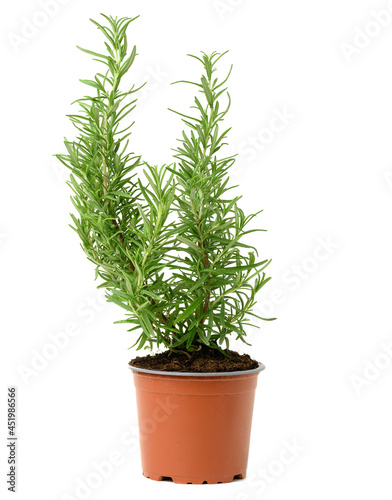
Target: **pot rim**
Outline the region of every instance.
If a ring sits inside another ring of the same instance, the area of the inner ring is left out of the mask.
[[[135,367],[128,365],[129,369],[135,372],[160,375],[176,376],[199,377],[219,377],[226,376],[245,375],[249,374],[258,373],[265,369],[265,365],[258,361],[259,367],[254,369],[238,371],[224,372],[209,372],[205,373],[191,372],[163,371],[159,370],[153,370],[142,368]]]

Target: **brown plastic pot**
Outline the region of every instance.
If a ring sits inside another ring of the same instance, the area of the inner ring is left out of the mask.
[[[144,476],[154,480],[172,479],[174,483],[210,484],[231,482],[235,478],[244,478],[246,474],[255,391],[259,372],[265,368],[260,362],[259,367],[253,370],[222,373],[189,373],[156,371],[132,367],[136,391],[139,427],[142,468]]]

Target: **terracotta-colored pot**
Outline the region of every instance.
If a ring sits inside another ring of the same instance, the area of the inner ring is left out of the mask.
[[[188,373],[155,371],[130,367],[133,371],[137,401],[142,467],[144,476],[156,480],[170,478],[176,483],[223,483],[230,482],[235,478],[244,478],[246,474],[254,400],[258,374],[265,367],[260,363],[258,368],[253,370],[223,373]]]

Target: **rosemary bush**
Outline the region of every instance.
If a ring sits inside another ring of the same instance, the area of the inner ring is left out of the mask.
[[[180,81],[192,85],[196,92],[190,115],[177,112],[184,124],[184,130],[174,154],[175,163],[158,167],[150,165],[139,156],[128,151],[130,127],[129,115],[135,107],[137,88],[120,84],[136,58],[136,46],[128,51],[126,30],[135,19],[104,16],[104,24],[91,20],[105,38],[105,53],[82,49],[101,64],[102,72],[97,72],[93,80],[81,80],[93,93],[76,101],[79,107],[77,113],[68,115],[79,134],[74,141],[65,140],[66,153],[55,156],[71,170],[69,184],[73,191],[72,201],[77,213],[71,215],[74,229],[80,237],[83,250],[96,267],[96,274],[102,281],[99,286],[107,289],[107,299],[125,309],[125,319],[118,322],[130,326],[129,331],[138,331],[137,348],[162,346],[171,351],[193,351],[204,345],[221,350],[229,347],[229,339],[232,334],[246,343],[246,327],[256,315],[252,310],[257,293],[269,280],[264,271],[270,260],[256,260],[257,250],[244,241],[244,237],[253,232],[248,225],[257,214],[246,216],[238,205],[239,197],[230,196],[229,171],[235,161],[235,156],[223,156],[221,152],[230,128],[219,130],[230,106],[230,97],[225,86],[230,73],[222,81],[215,76],[218,62],[223,55],[215,52],[210,55],[191,56],[202,66],[202,77],[198,82]]]

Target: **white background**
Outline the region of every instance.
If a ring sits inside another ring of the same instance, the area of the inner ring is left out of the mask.
[[[43,14],[45,2],[23,0],[1,4],[2,78],[1,220],[0,224],[2,368],[2,492],[5,488],[6,386],[19,386],[19,498],[45,500],[78,498],[109,499],[149,498],[246,500],[251,499],[391,499],[392,354],[386,355],[381,344],[392,344],[391,308],[392,106],[392,4],[382,0],[332,0],[323,3],[310,0],[134,1],[116,0],[50,1],[50,16]],[[222,61],[222,74],[234,63],[229,85],[233,103],[227,123],[233,126],[228,151],[240,153],[232,181],[239,184],[245,213],[265,209],[257,221],[269,231],[253,238],[263,257],[273,257],[269,272],[273,279],[259,296],[259,311],[279,317],[277,322],[263,323],[260,330],[248,331],[253,346],[243,349],[268,367],[259,377],[247,479],[224,485],[187,486],[156,482],[142,478],[137,438],[135,397],[132,376],[126,364],[137,352],[128,348],[136,338],[112,322],[123,317],[120,309],[104,303],[95,288],[93,267],[80,249],[77,236],[69,227],[71,207],[67,176],[51,155],[63,151],[62,138],[74,134],[65,114],[71,112],[70,102],[86,92],[78,78],[90,78],[98,66],[75,48],[77,44],[97,51],[103,40],[88,18],[98,19],[100,11],[113,15],[142,17],[129,28],[129,44],[137,44],[139,53],[128,81],[148,84],[136,112],[131,148],[153,164],[169,162],[182,126],[177,116],[167,111],[168,106],[185,111],[192,101],[192,87],[169,86],[173,80],[198,78],[199,66],[185,54],[230,50]],[[106,478],[93,477],[94,464],[110,460],[116,450],[118,461]],[[68,344],[53,353],[53,335],[67,332]],[[93,479],[101,482],[82,497],[76,487]],[[279,460],[288,443],[297,447],[288,464]],[[272,131],[271,118],[284,112],[286,123]]]

